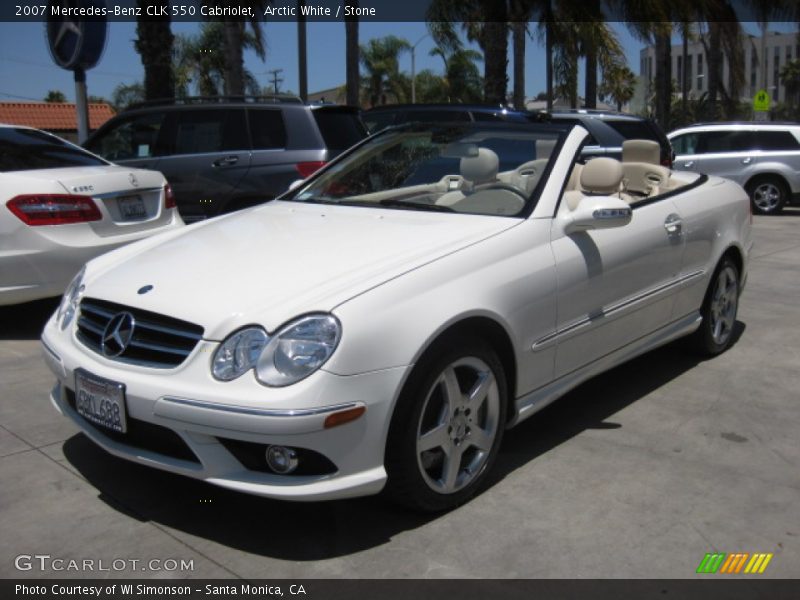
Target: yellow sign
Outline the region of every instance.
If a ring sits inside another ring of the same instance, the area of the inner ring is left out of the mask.
[[[762,89],[755,94],[753,101],[753,107],[754,111],[759,112],[765,112],[770,110],[770,97],[766,90]]]

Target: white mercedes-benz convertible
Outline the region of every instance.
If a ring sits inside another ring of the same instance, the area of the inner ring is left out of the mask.
[[[480,124],[411,125],[375,134],[273,202],[129,245],[93,260],[75,278],[41,336],[46,360],[58,380],[50,400],[94,442],[116,456],[244,492],[291,500],[331,499],[385,492],[398,501],[422,510],[444,510],[467,500],[481,488],[497,454],[504,432],[593,375],[677,338],[692,335],[695,348],[712,356],[730,347],[751,246],[751,214],[747,193],[732,181],[662,168],[657,143],[636,140],[625,143],[622,162],[600,157],[581,164],[581,148],[589,134],[580,126]]]

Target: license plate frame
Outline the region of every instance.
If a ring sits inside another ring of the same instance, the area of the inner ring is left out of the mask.
[[[140,195],[130,195],[126,196],[121,196],[116,198],[117,205],[119,209],[119,212],[123,221],[139,221],[147,219],[147,211],[144,201]]]
[[[127,433],[127,422],[126,389],[125,384],[103,378],[92,374],[82,369],[77,369],[75,373],[75,402],[76,412],[87,421],[113,432],[123,434]]]

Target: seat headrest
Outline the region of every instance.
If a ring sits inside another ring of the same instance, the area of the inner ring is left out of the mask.
[[[535,142],[536,155],[536,159],[549,158],[552,153],[554,149],[556,144],[556,140],[540,139]]]
[[[460,173],[463,179],[474,184],[490,183],[496,181],[499,168],[499,160],[497,154],[491,150],[486,148],[478,148],[478,155],[474,157],[465,157],[460,159]]]
[[[660,147],[658,143],[652,140],[634,139],[630,140],[625,140],[622,145],[622,158],[623,162],[640,162],[660,165]]]
[[[623,176],[623,171],[621,163],[614,159],[606,157],[599,157],[588,161],[582,169],[580,175],[580,186],[586,192],[599,195],[610,195],[619,192],[621,183]]]

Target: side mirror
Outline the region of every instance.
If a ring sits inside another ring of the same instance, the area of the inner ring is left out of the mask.
[[[304,181],[304,179],[297,179],[290,184],[287,190],[287,191],[291,191],[295,189],[301,185]]]
[[[618,198],[602,196],[595,197],[589,196],[581,199],[577,207],[569,213],[565,227],[566,234],[596,229],[605,229],[626,226],[632,219],[632,210],[626,202]]]

